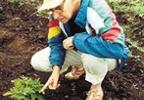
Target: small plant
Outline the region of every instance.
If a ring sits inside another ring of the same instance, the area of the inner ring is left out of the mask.
[[[42,95],[39,94],[39,90],[41,89],[43,85],[40,83],[39,79],[36,79],[34,80],[28,77],[22,76],[20,78],[12,80],[11,82],[14,84],[14,87],[13,87],[7,92],[2,95],[5,96],[9,96],[14,100],[44,100],[42,96]]]

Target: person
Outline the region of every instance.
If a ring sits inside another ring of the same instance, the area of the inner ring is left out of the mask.
[[[125,36],[122,28],[117,21],[115,16],[110,7],[105,0],[44,0],[42,6],[38,10],[39,13],[45,11],[52,14],[55,20],[55,24],[49,21],[49,30],[51,25],[51,27],[56,28],[60,27],[56,33],[52,35],[52,33],[48,34],[48,47],[47,47],[33,55],[31,59],[31,64],[34,69],[47,72],[52,71],[52,73],[44,86],[40,92],[44,92],[47,88],[55,90],[60,84],[58,83],[59,77],[62,72],[66,71],[69,66],[73,66],[71,71],[64,76],[68,79],[77,79],[85,73],[85,80],[91,83],[91,86],[87,96],[86,100],[102,100],[103,96],[103,91],[101,85],[108,71],[111,71],[116,68],[121,68],[117,62],[121,62],[128,57],[128,48],[125,44]]]

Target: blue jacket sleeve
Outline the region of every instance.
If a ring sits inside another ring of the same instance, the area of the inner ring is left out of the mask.
[[[61,67],[63,65],[65,56],[65,52],[66,52],[64,48],[63,47],[62,42],[64,38],[63,34],[60,34],[56,36],[49,40],[48,39],[48,44],[51,49],[49,59],[51,64],[53,65],[57,65]]]
[[[100,37],[99,36],[91,35],[86,32],[81,32],[83,33],[78,33],[74,35],[73,39],[73,43],[76,49],[84,53],[90,54],[97,57],[108,58],[114,58],[116,59],[127,58],[128,54],[128,48],[125,46],[118,43],[111,43],[104,40]]]

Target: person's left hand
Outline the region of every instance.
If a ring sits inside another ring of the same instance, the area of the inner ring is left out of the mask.
[[[72,42],[73,36],[66,38],[63,42],[63,47],[68,50],[72,50],[74,47]]]

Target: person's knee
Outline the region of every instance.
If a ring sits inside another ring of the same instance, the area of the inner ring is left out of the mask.
[[[82,54],[82,58],[83,64],[86,70],[87,71],[92,74],[97,74],[101,75],[99,74],[103,75],[101,74],[105,75],[107,73],[108,69],[107,65],[104,60],[105,59],[97,57],[90,55],[86,54]]]
[[[38,70],[39,62],[37,55],[38,54],[34,54],[31,58],[31,59],[30,63],[32,67],[36,70]]]
[[[31,58],[31,59],[30,63],[32,67],[36,70],[40,70],[39,69],[41,65],[40,63],[41,63],[40,59],[39,58],[38,53],[34,54]]]
[[[47,72],[51,71],[51,65],[48,59],[48,57],[41,57],[39,53],[39,52],[35,54],[34,54],[31,59],[30,63],[35,70]]]

